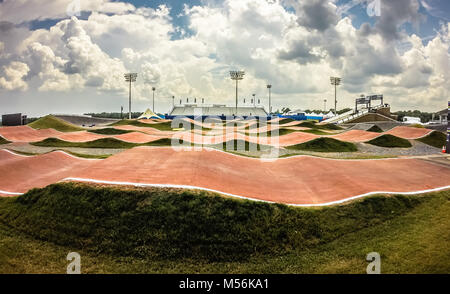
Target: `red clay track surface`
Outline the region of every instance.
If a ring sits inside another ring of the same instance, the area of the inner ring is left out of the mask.
[[[432,130],[424,128],[419,128],[402,126],[398,126],[382,134],[390,134],[399,137],[407,139],[415,139],[426,136],[427,135],[432,132]]]
[[[95,162],[87,169],[72,173],[73,177],[106,181],[157,184],[184,185],[200,187],[240,196],[263,200],[293,204],[318,204],[341,200],[350,197],[376,191],[408,192],[431,189],[450,185],[450,171],[447,167],[416,159],[356,160],[334,160],[302,156],[277,160],[272,162],[264,162],[260,160],[237,156],[214,150],[190,151],[176,151],[170,147],[164,148],[138,147],[126,151],[104,160]]]
[[[88,160],[75,158],[61,152],[57,152],[31,157],[12,154],[4,150],[0,150],[0,190],[10,192],[25,192],[34,187],[42,187],[68,177],[98,180],[102,181],[193,186],[217,191],[234,195],[269,201],[292,204],[321,204],[345,199],[354,196],[376,191],[409,192],[437,188],[450,185],[450,171],[448,167],[417,159],[353,160],[334,160],[301,156],[266,162],[256,159],[237,156],[214,150],[186,151],[170,148],[138,147],[123,152],[104,160]]]
[[[85,131],[77,131],[79,132],[74,132],[62,133],[61,135],[57,136],[56,137],[61,140],[72,142],[85,142],[92,141],[106,137],[106,136],[89,132]]]
[[[382,135],[381,133],[371,132],[366,131],[362,130],[350,130],[336,135],[330,136],[332,138],[343,141],[354,142],[366,142],[371,140]]]
[[[88,160],[76,158],[62,152],[56,152],[35,156],[24,156],[11,153],[5,150],[0,150],[0,191],[25,193],[32,188],[43,187],[61,180],[88,167],[93,164],[96,160]]]
[[[37,130],[32,128],[28,126],[15,126],[11,127],[0,127],[0,135],[7,140],[14,142],[35,142],[43,140],[49,137],[56,137],[64,133],[57,131],[53,129],[45,129]]]

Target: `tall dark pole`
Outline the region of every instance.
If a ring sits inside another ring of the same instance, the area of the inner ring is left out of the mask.
[[[335,108],[335,113],[337,116],[337,85],[335,82],[334,86],[335,84],[335,107],[334,110]]]
[[[230,75],[231,79],[236,81],[236,97],[235,116],[237,116],[238,108],[238,80],[242,80],[245,73],[244,71],[230,71]]]
[[[173,109],[174,107],[174,100],[175,96],[172,96],[172,103],[173,101],[172,105],[173,103]]]
[[[130,79],[129,86],[129,119],[131,119],[131,81]]]
[[[330,77],[331,84],[335,86],[335,105],[334,112],[336,116],[337,114],[337,86],[340,85],[341,79],[342,78],[336,77]]]
[[[236,80],[236,106],[235,113],[236,117],[237,115],[238,109],[237,111],[238,105],[238,80]]]
[[[153,112],[157,113],[155,111],[155,102],[154,97],[156,88],[154,87],[152,87],[153,95]]]
[[[267,85],[267,87],[269,91],[269,114],[273,113],[272,112],[271,105],[271,89],[272,85],[268,84],[270,85]]]
[[[125,81],[128,82],[129,82],[129,119],[131,119],[131,83],[136,81],[137,75],[137,73],[126,73],[125,75],[124,73]]]

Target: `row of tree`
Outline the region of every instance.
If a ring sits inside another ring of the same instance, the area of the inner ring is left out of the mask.
[[[128,118],[128,112],[124,113],[116,112],[104,112],[100,113],[86,113],[83,115],[88,115],[94,117],[102,118],[106,118],[119,119]],[[138,118],[141,114],[142,116],[142,112],[132,112],[131,115],[133,119]]]

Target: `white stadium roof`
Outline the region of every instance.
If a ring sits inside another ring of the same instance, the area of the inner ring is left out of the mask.
[[[183,106],[175,106],[169,115],[174,116],[229,116],[235,115],[236,116],[269,116],[262,106],[250,107],[238,107],[236,115],[236,107],[229,107],[222,105],[203,106],[191,105],[185,105]]]

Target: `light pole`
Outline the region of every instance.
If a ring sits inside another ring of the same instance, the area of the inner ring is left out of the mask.
[[[129,82],[129,119],[131,119],[131,83],[136,81],[137,75],[137,73],[126,73],[125,75],[124,73],[125,81],[128,82]]]
[[[255,99],[256,94],[252,94],[253,98],[253,100],[254,108],[256,105],[256,97]]]
[[[237,116],[238,100],[238,81],[243,79],[243,77],[245,74],[245,72],[243,71],[230,71],[230,75],[231,79],[236,81],[236,111],[235,115]]]
[[[330,77],[331,85],[334,85],[335,87],[335,106],[334,111],[336,116],[337,114],[337,97],[336,93],[337,89],[337,86],[340,85],[341,81],[341,78],[337,77]]]
[[[272,112],[271,105],[271,91],[272,85],[268,84],[267,87],[269,91],[269,114],[273,113]]]
[[[157,113],[155,111],[155,102],[154,97],[156,88],[154,87],[152,87],[153,95],[153,112]]]
[[[327,99],[324,99],[324,111],[326,114],[327,109],[326,111],[326,107]]]
[[[174,109],[174,102],[175,96],[172,96],[172,105]]]

